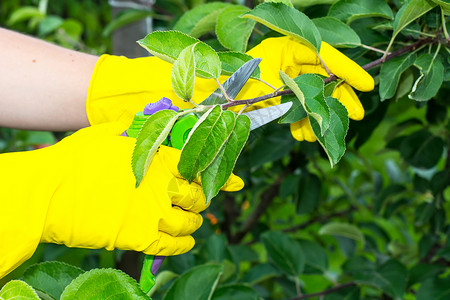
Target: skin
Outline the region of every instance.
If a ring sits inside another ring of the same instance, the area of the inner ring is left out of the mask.
[[[66,49],[28,36],[0,28],[0,127],[5,127],[21,129],[61,131],[74,130],[89,126],[86,114],[86,100],[91,76],[98,58],[99,57]]]

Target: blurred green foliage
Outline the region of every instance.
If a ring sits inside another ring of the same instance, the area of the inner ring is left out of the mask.
[[[217,290],[212,299],[229,299],[238,295],[256,295],[265,299],[301,299],[300,294],[323,293],[310,299],[434,299],[449,294],[450,258],[449,219],[450,199],[449,151],[450,147],[448,49],[438,52],[445,69],[444,81],[436,96],[424,103],[408,99],[408,93],[421,70],[411,66],[401,77],[397,91],[390,100],[381,101],[378,86],[371,92],[358,94],[367,113],[362,121],[352,121],[346,138],[347,152],[339,163],[331,170],[327,157],[317,143],[296,142],[292,139],[287,125],[270,124],[253,132],[234,172],[244,179],[246,187],[238,193],[220,193],[205,213],[205,223],[195,234],[196,247],[187,254],[168,258],[162,267],[153,299],[170,299],[198,269],[211,265],[210,272],[221,272]],[[31,34],[66,47],[97,54],[110,51],[111,37],[103,35],[103,29],[112,22],[110,8],[105,1],[50,1],[45,10],[38,13],[40,4],[47,1],[4,1],[0,2],[0,25]],[[109,252],[102,250],[71,249],[56,245],[41,245],[32,258],[0,282],[0,286],[11,279],[20,277],[26,267],[35,262],[57,260],[67,262],[86,270],[102,267],[119,267],[131,273],[131,266],[124,264],[124,251]],[[349,23],[364,45],[386,49],[392,34],[392,22],[376,16],[367,16]],[[154,21],[154,29],[171,29],[184,12],[206,1],[156,1],[153,12],[157,16]],[[436,7],[402,31],[396,39],[397,47],[438,31],[442,26],[440,9]],[[28,149],[33,145],[52,143],[49,134],[0,129],[0,152]],[[293,1],[310,19],[327,16],[333,1]],[[347,55],[363,66],[381,55],[362,47],[341,49]],[[258,24],[249,41],[249,49],[266,37],[279,35]],[[223,49],[212,31],[201,37],[217,50]],[[405,1],[385,1],[395,14]],[[378,84],[381,79],[379,68],[370,71]],[[22,12],[27,18],[17,16],[23,7],[33,7],[38,9]],[[144,258],[139,255],[133,255],[137,266]],[[424,50],[434,55],[437,47],[431,46]],[[253,6],[257,3],[247,1],[238,3]],[[182,279],[170,288],[177,277]],[[335,292],[325,293],[335,287]]]

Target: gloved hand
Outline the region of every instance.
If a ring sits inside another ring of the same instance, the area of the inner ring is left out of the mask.
[[[166,97],[172,100],[173,104],[182,108],[189,108],[193,106],[183,101],[173,92],[171,84],[171,75],[172,65],[156,57],[151,57],[131,59],[103,54],[97,63],[91,80],[87,100],[87,113],[90,124],[94,125],[105,122],[118,121],[122,123],[124,130],[130,124],[135,113],[142,110],[147,102],[155,102],[161,98]],[[247,53],[255,58],[262,58],[260,65],[262,79],[277,88],[283,84],[278,77],[280,69],[292,78],[304,73],[310,73],[327,74],[316,54],[307,47],[288,37],[266,39]],[[332,95],[341,101],[349,112],[350,119],[361,120],[364,115],[364,110],[358,98],[350,86],[362,91],[368,91],[373,89],[374,83],[372,77],[354,62],[337,50],[326,43],[322,43],[320,54],[330,70],[340,78],[345,79],[346,83],[340,85]],[[213,79],[196,78],[193,101],[199,103],[213,92],[218,86]],[[273,91],[270,87],[255,80],[250,80],[236,99],[245,99],[265,95]],[[307,119],[291,124],[291,132],[297,140],[315,141],[315,137]],[[279,97],[260,103],[254,107],[279,104]],[[221,76],[220,81],[224,82],[227,77]]]
[[[261,78],[275,87],[279,87],[283,84],[279,78],[279,70],[281,70],[292,78],[307,73],[314,73],[326,76],[328,75],[319,58],[311,49],[289,37],[283,37],[279,38],[270,38],[263,41],[247,53],[253,57],[259,57],[264,58],[260,64],[261,74]],[[319,53],[331,73],[346,81],[336,88],[332,96],[338,99],[346,108],[351,119],[360,120],[364,117],[364,109],[352,87],[360,91],[371,91],[374,87],[374,80],[368,73],[357,64],[339,51],[323,41]],[[291,132],[294,138],[299,141],[305,140],[312,142],[316,140],[314,134],[307,118],[291,124]],[[278,104],[281,98],[275,98],[258,104],[260,106],[265,106]],[[250,84],[259,85],[254,87],[250,86],[245,90],[263,88],[260,83],[253,82]],[[265,88],[263,94],[271,93],[270,89]],[[248,94],[242,94],[241,97],[250,98]]]
[[[194,246],[194,240],[190,235],[202,225],[202,216],[198,213],[206,208],[201,186],[194,181],[191,185],[178,174],[177,167],[180,151],[173,148],[161,146],[154,158],[139,188],[135,189],[135,180],[129,163],[135,142],[133,138],[119,136],[123,127],[116,123],[107,123],[80,130],[53,146],[38,150],[4,154],[0,155],[1,176],[0,185],[1,212],[0,221],[0,279],[32,255],[39,242],[64,244],[70,247],[118,249],[134,250],[153,255],[174,255],[186,252]],[[242,181],[239,177],[232,175],[223,190],[236,191],[243,187]]]

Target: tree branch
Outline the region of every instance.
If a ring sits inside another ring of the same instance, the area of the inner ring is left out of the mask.
[[[357,284],[353,282],[348,282],[350,283],[345,283],[334,287],[324,291],[315,293],[307,294],[306,294],[289,299],[290,300],[298,300],[305,299],[313,297],[321,296],[329,294],[337,291],[341,289],[349,287],[354,286]]]
[[[410,45],[404,47],[393,52],[386,56],[384,60],[381,58],[371,62],[361,67],[365,70],[368,70],[378,66],[387,61],[411,51],[413,51],[418,48],[424,45],[429,44],[433,44],[439,42],[439,38],[432,38],[428,37],[430,38],[421,39],[414,43]],[[222,109],[226,109],[230,107],[244,104],[249,105],[262,101],[281,96],[286,95],[293,94],[292,90],[288,89],[276,92],[262,96],[254,98],[242,100],[235,100],[231,102],[222,105]],[[338,79],[334,74],[324,79],[324,85]]]

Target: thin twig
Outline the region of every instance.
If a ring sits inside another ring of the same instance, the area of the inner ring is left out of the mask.
[[[437,43],[439,40],[431,38],[426,38],[418,41],[410,45],[404,47],[387,55],[385,59],[381,58],[371,62],[363,66],[362,65],[362,69],[367,70],[374,68],[382,64],[387,61],[406,53],[414,50],[424,45]],[[287,90],[280,91],[273,93],[254,98],[242,100],[235,100],[231,102],[222,105],[223,109],[238,105],[248,104],[250,105],[262,101],[281,96],[293,94],[292,90],[286,89]],[[337,80],[337,78],[334,74],[324,79],[324,84]]]
[[[290,300],[298,300],[305,299],[313,297],[322,296],[335,292],[341,289],[349,287],[354,286],[357,284],[353,282],[348,282],[350,283],[345,283],[321,292],[313,293],[309,294],[305,294],[300,296],[289,299]]]
[[[377,48],[362,44],[360,46],[366,49],[374,51],[380,53],[385,54],[385,51]]]

